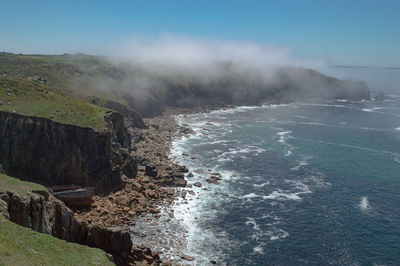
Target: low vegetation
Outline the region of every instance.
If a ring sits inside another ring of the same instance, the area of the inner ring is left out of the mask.
[[[92,248],[85,246],[67,242],[53,237],[49,235],[39,233],[27,228],[18,225],[7,220],[0,221],[0,265],[114,265],[107,257],[106,253],[98,249]]]
[[[4,103],[0,106],[0,110],[14,111],[18,113],[31,114],[50,118],[58,121],[97,128],[101,127],[101,119],[102,107],[116,108],[120,110],[131,108],[146,117],[160,115],[165,109],[178,107],[191,108],[196,106],[249,105],[264,103],[276,103],[301,100],[314,101],[337,99],[359,100],[371,98],[366,84],[361,82],[343,81],[323,75],[315,70],[297,67],[278,67],[265,68],[257,66],[251,67],[235,62],[210,62],[210,67],[197,66],[195,62],[187,69],[176,68],[173,63],[169,65],[151,63],[144,65],[135,61],[108,60],[103,57],[78,54],[70,55],[19,55],[0,52],[0,87],[2,91],[0,98]],[[24,93],[25,88],[36,88],[28,93]],[[19,101],[12,96],[25,99]],[[14,88],[19,88],[14,94]]]
[[[67,242],[46,234],[39,233],[27,228],[18,225],[4,218],[0,214],[0,265],[115,265],[109,261],[105,252],[98,249],[92,248],[82,245]],[[8,191],[22,195],[29,195],[34,190],[45,190],[45,187],[35,183],[23,181],[0,173],[0,193]]]
[[[30,192],[30,191],[35,190],[45,190],[46,188],[41,185],[35,183],[24,181],[2,174],[0,174],[0,192],[10,191],[15,192],[22,195],[31,193]]]
[[[61,123],[71,124],[86,127],[90,127],[96,130],[101,130],[104,126],[104,116],[107,109],[101,106],[90,103],[89,95],[85,98],[83,92],[80,98],[71,91],[67,81],[72,75],[75,70],[64,58],[65,63],[61,63],[63,56],[29,56],[5,54],[0,54],[0,110],[25,115],[48,118]]]

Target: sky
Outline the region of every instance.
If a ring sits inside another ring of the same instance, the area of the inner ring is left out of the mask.
[[[252,43],[289,50],[293,57],[311,60],[322,60],[331,65],[342,65],[400,67],[400,0],[279,0],[265,1],[247,0],[238,1],[212,0],[190,1],[158,0],[137,1],[69,0],[34,1],[28,0],[0,0],[0,51],[19,53],[37,53],[56,54],[82,52],[92,54],[103,54],[120,43],[133,38],[155,40],[165,35],[209,40]]]

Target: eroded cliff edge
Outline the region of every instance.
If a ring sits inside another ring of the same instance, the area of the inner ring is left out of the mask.
[[[89,225],[79,222],[75,219],[72,211],[62,202],[55,198],[46,189],[23,191],[15,191],[12,189],[0,189],[0,218],[3,217],[13,222],[41,233],[45,233],[67,241],[99,248],[113,255],[113,260],[118,264],[123,265],[131,263],[135,261],[142,261],[149,264],[159,262],[159,257],[148,249],[140,247],[134,247],[130,235],[128,231],[118,227],[110,228]],[[2,175],[0,175],[1,180],[12,178]]]
[[[118,187],[121,183],[120,176],[125,175],[129,178],[135,177],[137,172],[137,162],[134,155],[130,153],[131,138],[124,124],[122,115],[113,111],[108,112],[104,118],[106,126],[104,130],[99,131],[89,128],[55,122],[50,119],[27,116],[0,111],[0,163],[7,174],[22,179],[48,185],[74,184],[84,186],[94,186],[100,188]]]
[[[10,218],[23,225],[71,241],[99,247],[125,258],[131,243],[124,243],[125,236],[115,236],[124,233],[119,228],[106,229],[98,225],[116,225],[116,220],[126,224],[144,212],[158,213],[155,206],[166,199],[172,200],[173,189],[164,190],[163,186],[187,186],[183,174],[189,170],[171,165],[167,158],[168,148],[164,152],[161,145],[155,145],[157,137],[164,143],[175,134],[173,126],[168,138],[155,134],[166,128],[155,124],[149,125],[154,132],[139,131],[146,126],[137,111],[147,118],[159,115],[169,108],[186,108],[221,107],[225,105],[252,105],[266,102],[273,103],[302,100],[323,100],[339,99],[358,100],[369,99],[369,93],[365,84],[342,81],[322,75],[312,70],[291,68],[279,70],[268,80],[247,72],[239,72],[223,65],[222,75],[205,81],[190,77],[168,76],[138,69],[130,70],[111,65],[97,58],[94,69],[87,66],[85,57],[71,63],[68,56],[55,65],[48,61],[37,61],[17,56],[6,56],[5,68],[1,71],[0,106],[5,112],[0,111],[0,163],[7,174],[46,185],[76,184],[82,186],[95,186],[100,192],[109,189],[121,191],[100,196],[89,212],[80,215],[80,221],[75,220],[68,208],[50,196],[42,194],[26,197],[10,192],[2,195],[4,205]],[[133,252],[143,257],[151,254],[149,250],[142,249]],[[110,243],[115,240],[127,247],[123,250]],[[56,66],[59,75],[49,72]],[[14,71],[9,66],[14,63],[18,71]],[[143,78],[147,79],[146,86],[141,87]],[[78,109],[79,116],[69,115]],[[72,92],[79,100],[71,96],[65,97]],[[31,104],[31,109],[24,108],[27,103]],[[107,107],[120,112],[108,111]],[[143,157],[136,158],[136,152]],[[105,127],[98,129],[104,123]]]

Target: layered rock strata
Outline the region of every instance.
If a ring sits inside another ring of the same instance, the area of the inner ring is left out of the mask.
[[[121,183],[120,177],[123,173],[130,178],[135,177],[137,172],[137,160],[130,152],[130,135],[125,127],[122,115],[112,111],[108,112],[105,117],[106,128],[101,131],[96,131],[91,128],[87,128],[55,122],[49,119],[25,116],[0,111],[0,163],[7,174],[22,179],[48,185],[54,185],[73,184],[83,186],[96,186],[102,188],[118,187]]]
[[[0,216],[25,227],[30,228],[38,232],[49,234],[61,239],[71,242],[87,245],[93,247],[99,248],[113,255],[114,261],[120,265],[128,265],[137,262],[142,262],[146,265],[153,263],[155,264],[159,263],[159,256],[155,254],[149,249],[134,246],[128,230],[116,227],[110,228],[105,228],[101,226],[94,226],[79,222],[74,217],[73,212],[60,201],[55,198],[47,191],[42,190],[24,195],[9,191],[0,193]]]

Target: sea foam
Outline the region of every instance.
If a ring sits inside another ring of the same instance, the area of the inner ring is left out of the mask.
[[[364,196],[363,197],[362,196],[359,204],[359,207],[361,211],[365,212],[371,209],[368,199],[368,197]]]

